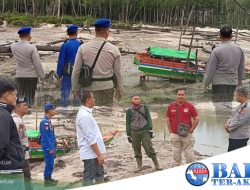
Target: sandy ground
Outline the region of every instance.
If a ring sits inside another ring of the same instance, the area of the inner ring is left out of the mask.
[[[155,171],[152,161],[144,155],[144,170],[136,174],[133,172],[136,167],[136,163],[133,157],[133,151],[131,145],[127,141],[125,133],[125,112],[118,104],[114,104],[112,115],[109,115],[107,109],[98,107],[94,108],[94,115],[101,130],[104,135],[110,131],[118,129],[118,133],[111,144],[107,149],[105,165],[106,176],[112,181],[153,172]],[[132,64],[134,55],[122,55],[122,61],[125,90],[125,97],[121,102],[124,107],[128,107],[129,98],[132,94],[136,93],[142,96],[142,101],[148,104],[152,107],[163,106],[162,102],[168,102],[174,99],[174,89],[184,85],[183,83],[151,78],[144,86],[139,86],[139,76],[142,74],[137,71],[136,66]],[[115,30],[111,34],[109,40],[115,42],[117,46],[129,51],[143,51],[150,46],[156,46],[173,48],[177,49],[179,40],[179,32],[146,32],[140,33],[137,31],[120,31],[119,35]],[[83,164],[79,159],[79,154],[77,149],[73,150],[65,155],[56,159],[64,161],[65,167],[56,166],[53,174],[54,178],[58,179],[62,182],[66,182],[77,183],[82,177]],[[59,114],[51,121],[56,126],[55,131],[57,136],[75,136],[75,119],[77,107],[71,107],[66,111],[62,112],[59,107]],[[32,42],[39,45],[43,45],[49,42],[65,38],[65,26],[56,28],[51,25],[45,24],[38,28],[34,28],[32,35],[33,37]],[[48,99],[59,103],[60,97],[59,82],[54,77],[50,77],[44,84],[39,84],[37,99],[38,105]],[[215,109],[213,105],[208,102],[210,96],[204,93],[202,83],[186,84],[189,94],[188,98],[196,103],[197,109]],[[164,141],[161,134],[156,133],[153,143],[161,166],[165,169],[170,168],[171,156],[171,148],[168,140]],[[49,52],[40,52],[43,66],[46,73],[48,73],[52,70],[56,71],[56,64],[59,53]],[[27,128],[35,129],[43,115],[41,107],[37,105],[31,110],[31,114],[24,117]],[[4,60],[0,59],[0,69],[1,75],[4,74],[14,76],[15,72],[15,63],[13,58],[4,57]],[[0,40],[0,44],[11,42],[19,39],[16,33],[17,28],[6,28],[6,32],[1,32]],[[43,162],[37,161],[32,163],[32,178],[42,181],[43,175]],[[249,58],[249,42],[239,38],[238,42],[245,51],[247,59]],[[94,36],[83,31],[78,36],[87,39],[92,39]],[[209,55],[199,51],[199,58],[206,60]],[[218,31],[218,29],[204,28],[197,28],[197,30]],[[196,158],[198,160],[207,157],[196,152]],[[195,41],[196,45],[204,44],[205,41]],[[152,112],[153,118],[157,118],[157,112]],[[181,41],[189,45],[189,39]],[[221,106],[222,110],[226,107]],[[245,84],[250,83],[247,80]],[[157,105],[158,100],[161,103]]]

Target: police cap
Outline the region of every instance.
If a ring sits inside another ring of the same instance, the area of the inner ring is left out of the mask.
[[[18,31],[19,36],[20,35],[25,34],[30,34],[32,28],[28,26],[24,26],[26,27],[21,27]]]
[[[111,21],[109,20],[111,19],[101,18],[99,19],[97,19],[94,25],[96,27],[110,28]]]
[[[26,97],[17,97],[16,100],[16,104],[27,103],[28,102]]]
[[[56,109],[56,105],[51,103],[46,103],[44,106],[44,110],[46,111],[54,109]]]
[[[70,25],[67,27],[67,31],[69,34],[76,33],[78,29],[78,26],[73,24],[71,25]]]

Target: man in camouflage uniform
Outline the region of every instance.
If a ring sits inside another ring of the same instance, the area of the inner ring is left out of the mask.
[[[153,132],[152,130],[153,126],[152,121],[148,107],[145,105],[141,105],[139,96],[136,95],[131,98],[132,107],[126,111],[126,131],[128,138],[128,143],[132,143],[138,168],[135,170],[135,174],[143,169],[142,164],[142,160],[141,145],[142,145],[148,157],[151,158],[155,166],[156,170],[162,170],[159,165],[154,148],[153,147],[151,140],[152,137],[153,139]]]

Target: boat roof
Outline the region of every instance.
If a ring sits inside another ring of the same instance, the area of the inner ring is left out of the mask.
[[[188,59],[188,51],[180,51],[169,48],[153,47],[149,47],[147,50],[148,53],[153,56],[158,57],[168,57],[182,59]],[[196,54],[194,52],[190,52],[190,60],[195,60],[196,58]]]

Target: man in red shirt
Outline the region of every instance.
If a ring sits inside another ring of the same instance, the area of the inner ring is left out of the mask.
[[[194,106],[190,103],[186,101],[185,92],[185,88],[180,88],[175,92],[177,92],[176,101],[169,104],[166,115],[167,119],[167,124],[170,135],[170,141],[172,148],[172,164],[171,162],[172,167],[181,165],[182,159],[182,151],[184,152],[186,160],[186,163],[190,163],[195,161],[194,150],[193,151],[194,143],[194,139],[192,134],[199,122],[199,119],[198,114]],[[177,127],[179,123],[185,124],[189,126],[189,132],[187,136],[185,137],[181,136],[177,134]]]

